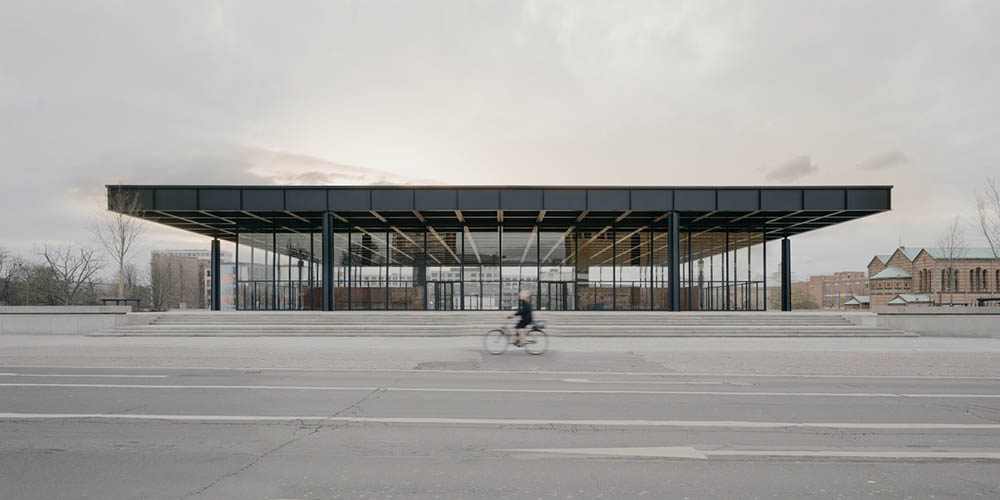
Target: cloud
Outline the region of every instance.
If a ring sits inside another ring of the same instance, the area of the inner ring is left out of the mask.
[[[767,180],[781,182],[792,182],[814,173],[818,171],[818,167],[812,162],[810,156],[799,156],[778,165],[768,170],[766,177]]]
[[[893,149],[882,153],[861,162],[857,165],[859,170],[882,170],[908,163],[909,159],[905,152]]]
[[[307,155],[257,148],[250,148],[243,152],[244,162],[248,165],[247,172],[255,176],[269,181],[274,184],[299,185],[392,185],[441,184],[437,181],[417,178],[392,173],[376,169],[338,163]]]

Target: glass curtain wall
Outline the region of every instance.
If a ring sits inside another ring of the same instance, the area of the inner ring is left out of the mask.
[[[424,293],[426,277],[426,256],[424,252],[424,232],[413,232],[393,231],[388,233],[389,249],[389,268],[388,277],[389,309],[400,310],[423,310],[425,297]]]
[[[719,310],[754,311],[766,309],[766,291],[764,233],[760,231],[741,230],[718,233],[711,233],[711,238],[703,242],[703,254],[698,258],[701,277],[705,279],[707,286],[702,298],[701,310]]]
[[[577,288],[578,292],[577,297],[579,309],[584,310],[610,310],[614,308],[614,299],[612,294],[614,287],[614,268],[611,262],[615,247],[614,236],[615,232],[609,227],[597,229],[580,229],[575,236],[577,248],[575,253]]]
[[[649,310],[651,301],[650,289],[652,285],[651,278],[650,255],[650,234],[646,227],[627,229],[620,229],[616,230],[615,249],[613,261],[615,268],[614,272],[615,288],[614,303],[616,310]]]
[[[572,240],[573,233],[570,229],[561,232],[551,231],[542,231],[538,232],[539,269],[538,294],[535,306],[540,310],[572,310],[576,308],[575,291],[575,267],[567,262],[570,257],[567,251],[567,240]]]
[[[669,246],[669,233],[665,231],[660,231],[656,229],[650,231],[650,236],[652,243],[651,248],[652,294],[652,310],[669,310],[669,261],[670,257]]]
[[[538,244],[538,231],[519,231],[503,230],[502,237],[502,253],[501,266],[502,286],[501,309],[508,310],[516,309],[518,305],[518,293],[524,289],[530,292],[537,308],[538,304],[538,283],[539,279],[538,266],[540,251]]]
[[[349,263],[348,267],[349,283],[349,309],[356,310],[386,309],[387,242],[385,233],[356,229],[348,233],[348,253]]]
[[[661,227],[606,227],[555,230],[472,230],[464,228],[373,229],[341,228],[333,232],[333,306],[335,310],[515,310],[519,290],[531,291],[536,310],[669,310],[669,233]],[[764,232],[742,229],[712,232],[683,232],[679,234],[680,310],[765,310],[766,302]],[[236,249],[234,303],[239,310],[306,310],[322,308],[322,235],[320,233],[240,232]]]
[[[428,261],[426,271],[427,293],[427,308],[431,310],[460,310],[462,306],[462,247],[463,237],[460,231],[429,228],[426,236]]]
[[[319,249],[320,237],[315,233],[288,233],[260,232],[260,233],[239,233],[234,266],[236,272],[233,302],[238,310],[297,310],[320,309],[321,290]]]
[[[500,250],[499,231],[475,231],[465,230],[462,236],[463,264],[463,278],[462,276],[464,302],[463,306],[465,310],[500,310]]]

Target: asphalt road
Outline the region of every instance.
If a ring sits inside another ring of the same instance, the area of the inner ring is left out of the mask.
[[[413,339],[391,345],[371,339],[297,339],[220,341],[216,339],[112,339],[0,336],[0,499],[129,499],[133,498],[276,499],[495,499],[640,498],[797,499],[801,498],[1000,499],[1000,339],[806,339],[790,343],[776,339],[670,339],[561,341],[545,356],[533,357],[519,351],[493,358],[478,351],[476,339]]]

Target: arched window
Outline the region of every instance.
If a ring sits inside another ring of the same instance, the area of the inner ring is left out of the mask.
[[[942,269],[941,274],[941,291],[946,291],[947,287],[946,286],[946,271]]]
[[[1000,292],[1000,270],[997,270],[995,273],[994,285],[997,292]]]
[[[982,272],[981,268],[976,268],[975,273],[975,291],[981,291],[982,289]]]
[[[969,274],[969,292],[973,292],[974,282],[975,284],[974,277],[974,270],[970,269]]]

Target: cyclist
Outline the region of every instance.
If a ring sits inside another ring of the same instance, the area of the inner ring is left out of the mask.
[[[531,293],[529,290],[522,290],[519,294],[519,305],[517,310],[513,315],[508,317],[518,316],[521,318],[515,327],[517,336],[514,342],[515,346],[520,346],[524,340],[523,332],[526,327],[533,323],[532,316],[532,310],[530,301]]]

